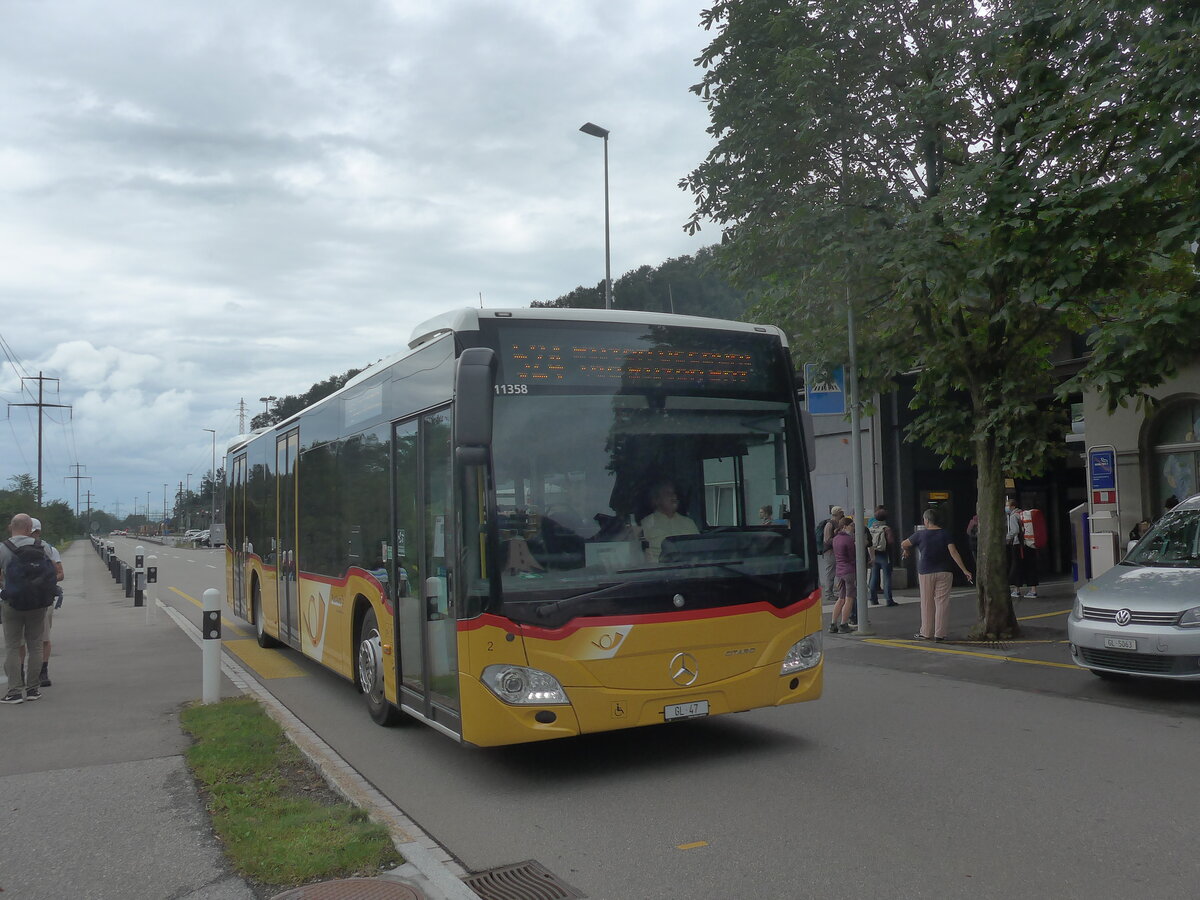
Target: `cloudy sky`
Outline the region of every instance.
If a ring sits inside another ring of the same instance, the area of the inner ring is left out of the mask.
[[[719,237],[713,226],[693,238],[681,230],[692,202],[676,185],[710,148],[705,109],[688,88],[700,78],[693,61],[711,37],[698,26],[704,0],[260,0],[250,3],[221,0],[0,0],[0,339],[0,398],[10,404],[35,402],[38,384],[20,376],[47,375],[45,401],[73,407],[45,410],[43,477],[46,498],[75,502],[76,484],[108,511],[162,510],[163,490],[211,469],[213,428],[219,465],[224,443],[238,432],[240,400],[250,416],[264,409],[259,397],[303,392],[314,382],[396,352],[425,317],[463,305],[524,306],[603,280],[603,143],[577,131],[589,119],[610,130],[613,275],[694,251]],[[0,480],[37,470],[37,414],[30,407],[10,407],[0,446]]]

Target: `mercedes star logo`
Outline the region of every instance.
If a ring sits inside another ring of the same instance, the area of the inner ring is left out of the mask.
[[[681,686],[690,686],[698,679],[698,663],[694,656],[685,652],[680,652],[673,657],[669,665],[669,671],[672,681]]]
[[[1132,614],[1130,610],[1126,609],[1121,609],[1115,613],[1115,623],[1120,626],[1125,626],[1130,623]]]

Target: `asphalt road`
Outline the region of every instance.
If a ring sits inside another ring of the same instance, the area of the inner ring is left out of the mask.
[[[1191,831],[1200,796],[1194,758],[1200,739],[1200,687],[1156,684],[1112,685],[1081,671],[925,653],[853,640],[828,640],[824,698],[814,703],[702,721],[498,750],[467,749],[416,723],[383,730],[369,721],[352,686],[286,650],[298,674],[262,682],[364,775],[473,871],[534,858],[591,898],[997,897],[1048,896],[1091,898],[1192,895],[1200,872]],[[146,547],[159,556],[161,597],[198,621],[197,601],[206,587],[223,588],[223,551]]]

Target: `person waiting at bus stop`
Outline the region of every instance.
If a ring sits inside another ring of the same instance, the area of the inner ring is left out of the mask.
[[[973,575],[963,561],[948,531],[942,528],[936,509],[926,509],[923,515],[925,529],[917,531],[902,541],[902,558],[907,559],[915,546],[920,551],[918,562],[918,574],[921,608],[921,630],[914,637],[921,640],[945,641],[946,622],[953,579],[952,561],[962,570],[969,583],[973,582]]]
[[[647,555],[649,561],[655,564],[659,560],[663,540],[668,537],[699,534],[699,529],[692,519],[678,512],[680,503],[678,493],[673,482],[665,481],[655,486],[651,494],[651,499],[654,510],[640,522],[644,539],[648,542]]]

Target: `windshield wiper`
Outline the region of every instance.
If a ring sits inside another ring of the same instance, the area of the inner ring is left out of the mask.
[[[745,560],[738,559],[726,561],[706,561],[684,562],[645,567],[617,570],[617,574],[643,573],[687,569],[702,566],[714,566],[728,569],[740,575],[744,573],[731,567],[744,564]]]

